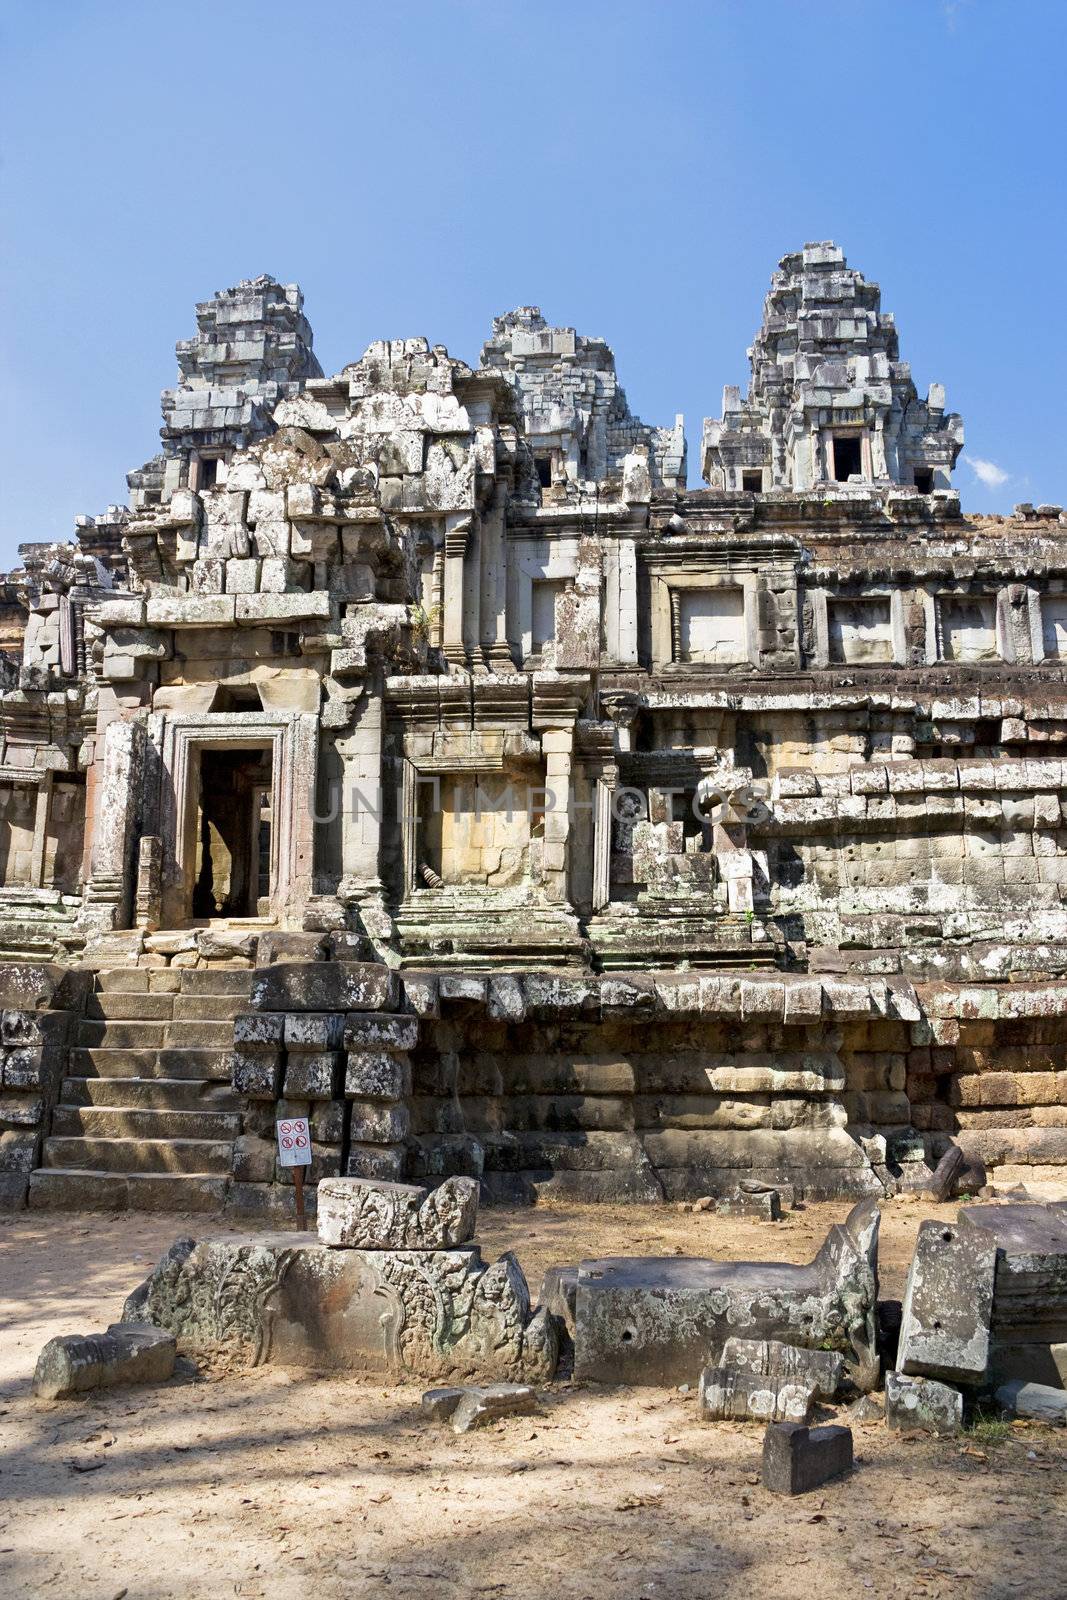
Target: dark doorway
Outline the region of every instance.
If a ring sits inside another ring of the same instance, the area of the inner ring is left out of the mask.
[[[916,468],[914,472],[914,484],[920,494],[930,494],[933,490],[933,470]]]
[[[269,914],[271,889],[272,761],[270,749],[205,749],[201,752],[197,840],[198,873],[193,889],[193,918],[244,917]]]
[[[835,480],[845,482],[853,475],[862,475],[861,439],[856,435],[833,435],[834,471]]]

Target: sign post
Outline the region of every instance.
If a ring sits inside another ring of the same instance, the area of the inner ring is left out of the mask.
[[[298,1229],[303,1232],[306,1228],[306,1220],[304,1198],[304,1168],[310,1165],[312,1160],[311,1142],[308,1118],[292,1117],[280,1120],[276,1124],[279,1165],[293,1168]]]

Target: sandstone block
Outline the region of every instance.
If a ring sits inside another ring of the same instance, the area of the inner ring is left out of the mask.
[[[320,1240],[329,1246],[366,1249],[450,1249],[473,1238],[477,1220],[479,1192],[477,1182],[468,1178],[450,1178],[433,1190],[417,1186],[340,1177],[323,1181],[318,1188],[318,1231]]]
[[[806,1348],[771,1340],[762,1341],[731,1337],[727,1339],[719,1359],[720,1366],[788,1380],[811,1389],[816,1399],[829,1401],[835,1397],[844,1375],[844,1356],[839,1352]]]
[[[411,1067],[407,1057],[374,1050],[349,1051],[345,1073],[345,1094],[354,1098],[389,1101],[401,1100],[411,1093]]]
[[[236,1361],[251,1366],[272,1362],[296,1368],[425,1378],[437,1382],[545,1382],[554,1374],[558,1348],[554,1325],[544,1311],[531,1314],[527,1284],[513,1255],[487,1266],[476,1246],[434,1251],[333,1249],[300,1233],[259,1233],[177,1242],[126,1304],[123,1321],[147,1322],[174,1336],[182,1352],[225,1350]]]
[[[901,1373],[934,1377],[953,1383],[976,1384],[983,1381],[988,1363],[996,1260],[996,1242],[991,1234],[982,1229],[927,1221],[920,1226],[904,1296],[897,1364]]]
[[[399,980],[385,965],[336,961],[279,965],[256,973],[251,988],[251,1003],[254,1009],[271,1012],[314,1011],[337,1012],[395,1010]]]
[[[350,1133],[353,1141],[362,1143],[389,1144],[397,1143],[406,1139],[410,1126],[410,1115],[406,1106],[401,1103],[389,1103],[353,1100],[351,1108]]]
[[[130,1322],[113,1325],[102,1335],[62,1336],[48,1342],[39,1356],[33,1379],[33,1394],[42,1399],[64,1398],[96,1388],[124,1384],[166,1381],[173,1374],[177,1344],[173,1335],[155,1327]]]
[[[963,1397],[960,1391],[931,1378],[907,1376],[899,1372],[886,1373],[885,1384],[886,1421],[889,1427],[902,1430],[917,1429],[943,1435],[959,1433],[963,1418]]]
[[[1050,1387],[1044,1384],[1015,1380],[999,1386],[994,1397],[1004,1410],[1014,1415],[1052,1424],[1067,1424],[1067,1389]]]
[[[786,1422],[769,1425],[765,1434],[761,1473],[763,1486],[772,1493],[791,1495],[807,1492],[850,1470],[853,1464],[853,1443],[850,1428],[839,1426],[830,1426],[813,1430],[801,1424]]]
[[[706,1367],[700,1374],[698,1395],[699,1415],[706,1421],[745,1420],[776,1422],[807,1422],[815,1399],[811,1387],[780,1375],[763,1374],[728,1366]]]

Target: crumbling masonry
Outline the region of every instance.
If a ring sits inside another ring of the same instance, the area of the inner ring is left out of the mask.
[[[318,1177],[340,1173],[424,1181],[459,1172],[481,1178],[483,1196],[683,1197],[732,1189],[740,1176],[794,1184],[804,1194],[875,1194],[923,1174],[953,1140],[1003,1179],[1061,1176],[1067,1158],[1067,526],[1059,508],[1020,506],[1012,518],[963,517],[950,478],[963,436],[938,384],[919,397],[878,292],[828,243],[783,258],[753,348],[749,393],[729,386],[701,438],[705,489],[688,490],[683,422],[652,428],[631,413],[607,345],[523,308],[496,320],[477,367],[420,338],[378,342],[335,377],[321,375],[298,288],[259,277],[198,306],[196,337],[178,344],[179,384],[163,396],[162,452],[129,476],[130,505],[80,519],[71,543],[29,546],[0,591],[0,1001],[0,1189],[7,1204],[228,1208],[269,1218],[291,1209],[270,1137],[277,1114],[310,1112]]]

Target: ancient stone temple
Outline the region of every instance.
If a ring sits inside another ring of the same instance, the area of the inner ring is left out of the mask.
[[[9,1204],[214,1208],[287,1215],[290,1171],[274,1165],[275,1118],[311,1115],[313,1180],[340,1172],[420,1181],[460,1172],[480,1177],[484,1196],[683,1197],[731,1189],[741,1176],[793,1183],[806,1194],[878,1194],[927,1169],[952,1141],[998,1174],[1039,1180],[1067,1164],[1067,525],[1058,507],[1017,506],[1014,517],[964,517],[950,479],[963,435],[938,383],[919,395],[878,291],[825,242],[784,257],[767,296],[746,394],[731,386],[701,435],[705,489],[689,489],[683,421],[653,427],[630,411],[609,346],[523,307],[498,319],[476,365],[418,337],[378,342],[334,377],[321,374],[298,289],[261,276],[202,303],[163,404],[162,451],[128,476],[130,505],[81,519],[70,542],[28,546],[0,592],[0,1000],[0,1186]]]

